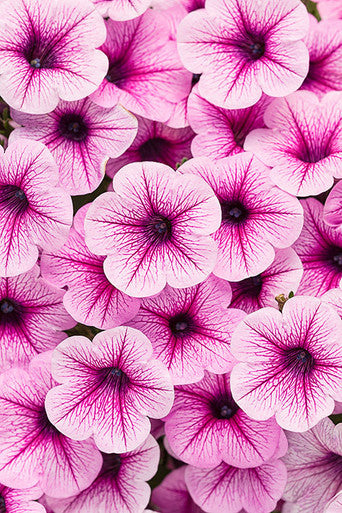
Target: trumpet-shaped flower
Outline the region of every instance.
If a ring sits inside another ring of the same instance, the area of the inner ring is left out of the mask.
[[[245,152],[213,162],[207,157],[191,159],[180,167],[179,172],[184,173],[190,173],[201,176],[213,189],[221,205],[222,217],[221,227],[212,235],[218,246],[218,257],[213,273],[221,278],[232,281],[238,281],[261,273],[270,266],[275,256],[275,248],[285,248],[291,245],[298,237],[303,224],[302,208],[298,200],[274,186],[269,178],[269,169],[260,162],[250,153]]]
[[[170,29],[168,22],[160,17],[155,17],[150,9],[139,18],[125,22],[106,20],[107,38],[101,49],[109,58],[109,71],[98,89],[91,97],[96,103],[104,107],[112,107],[119,103],[132,112],[141,116],[163,122],[167,121],[171,115],[175,104],[187,97],[190,91],[192,75],[181,64],[174,41],[169,40]]]
[[[244,147],[247,151],[251,151],[267,165],[272,167],[271,178],[280,188],[292,194],[299,196],[317,195],[329,189],[333,184],[333,178],[342,178],[341,164],[342,160],[342,92],[335,91],[325,94],[320,102],[316,95],[309,91],[299,91],[288,97],[274,100],[266,110],[264,117],[265,122],[268,128],[253,130],[246,138]]]
[[[228,283],[211,275],[207,280],[191,288],[175,289],[168,286],[156,297],[143,299],[139,312],[129,324],[143,332],[150,339],[153,346],[154,356],[162,361],[169,368],[174,384],[186,384],[198,381],[204,376],[204,369],[217,373],[223,373],[232,369],[233,361],[230,351],[230,343],[232,334],[239,321],[244,317],[244,313],[240,310],[228,308],[231,297],[231,289]]]
[[[114,177],[113,184],[114,192],[107,192],[96,199],[90,207],[85,220],[86,243],[93,254],[108,255],[104,263],[104,271],[110,282],[121,291],[136,297],[146,297],[160,292],[167,283],[173,287],[180,288],[194,285],[204,280],[214,268],[217,252],[216,245],[210,236],[219,226],[221,219],[220,205],[211,188],[202,178],[191,175],[183,175],[160,163],[146,162],[129,164],[120,170]]]
[[[241,468],[256,467],[272,458],[278,447],[281,435],[286,447],[286,438],[279,426],[273,418],[263,422],[251,420],[233,400],[230,389],[230,379],[229,374],[217,375],[206,373],[204,378],[200,382],[184,386],[177,386],[175,392],[175,401],[171,411],[166,419],[165,432],[171,449],[178,459],[195,466],[208,469],[217,466],[223,461],[230,465]]]
[[[76,102],[67,102],[61,101],[53,112],[43,115],[32,115],[12,110],[13,120],[23,126],[14,130],[11,134],[10,140],[19,140],[23,138],[38,140],[45,144],[51,152],[59,168],[59,183],[65,190],[74,195],[86,194],[96,189],[103,178],[105,170],[105,165],[109,157],[118,157],[125,152],[132,142],[137,132],[137,120],[120,106],[108,109],[99,106],[87,99]]]
[[[12,108],[35,114],[41,114],[53,111],[60,99],[68,101],[78,100],[84,98],[96,90],[106,74],[109,62],[103,52],[96,50],[105,40],[106,31],[103,19],[89,0],[37,0],[6,0],[0,3],[0,95]]]
[[[231,385],[234,401],[252,418],[258,420],[266,420],[274,415],[279,425],[285,429],[301,432],[310,429],[323,418],[331,414],[334,409],[334,400],[342,401],[342,322],[337,312],[332,307],[315,297],[303,296],[296,296],[286,302],[281,313],[275,309],[266,307],[245,317],[233,334],[231,347],[233,354],[239,362],[233,369],[231,377]]]
[[[289,0],[285,3],[274,0],[260,0],[257,4],[248,0],[206,0],[204,9],[189,13],[180,24],[178,32],[178,49],[184,65],[193,73],[202,74],[199,83],[199,93],[210,102],[221,107],[231,109],[239,109],[251,106],[259,100],[263,92],[270,96],[278,97],[288,95],[299,88],[307,74],[309,61],[308,49],[301,40],[307,34],[309,19],[305,7],[299,0]]]
[[[84,440],[93,435],[96,445],[104,452],[109,453],[113,452],[118,453],[134,450],[146,439],[150,431],[150,423],[147,417],[160,418],[168,414],[173,402],[173,389],[168,371],[162,363],[152,357],[152,346],[146,336],[134,328],[119,327],[99,333],[91,342],[85,337],[74,336],[62,342],[55,350],[52,363],[52,373],[56,380],[62,384],[52,389],[47,395],[46,406],[49,419],[60,431],[75,440]]]

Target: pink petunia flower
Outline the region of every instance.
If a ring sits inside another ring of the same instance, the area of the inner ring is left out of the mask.
[[[251,151],[267,165],[272,167],[271,178],[281,189],[298,196],[316,195],[329,189],[333,184],[333,177],[342,178],[341,164],[342,160],[342,93],[334,91],[326,94],[320,101],[314,93],[307,91],[299,91],[288,97],[274,100],[266,110],[264,117],[267,129],[256,129],[247,135],[244,147],[246,151]]]
[[[128,324],[140,330],[152,341],[154,356],[163,362],[169,370],[174,384],[183,384],[194,383],[204,377],[204,368],[216,373],[224,373],[231,369],[234,361],[230,352],[230,341],[234,329],[245,314],[240,310],[228,308],[231,297],[231,289],[228,283],[211,275],[207,280],[191,288],[173,289],[168,286],[156,297],[144,299],[137,315]]]
[[[285,429],[301,432],[310,429],[323,418],[331,414],[334,408],[334,400],[342,401],[342,321],[335,310],[327,304],[314,297],[304,296],[296,296],[285,303],[282,313],[275,309],[268,307],[248,315],[240,324],[233,334],[231,348],[233,354],[240,362],[233,369],[231,377],[231,387],[234,400],[251,418],[258,420],[266,420],[274,415],[279,425]]]
[[[51,362],[51,352],[45,352],[33,358],[30,363],[29,373],[22,369],[12,369],[0,375],[0,421],[1,425],[0,438],[0,482],[7,487],[26,488],[39,484],[43,492],[54,497],[65,497],[73,495],[90,485],[97,475],[101,467],[102,457],[92,440],[76,442],[62,435],[48,420],[44,405],[45,398],[48,391],[55,383],[51,376],[50,370]]]
[[[250,153],[245,152],[213,162],[207,157],[191,159],[180,167],[179,172],[184,173],[190,173],[201,176],[213,189],[220,203],[222,212],[222,224],[212,237],[218,245],[218,258],[213,273],[221,278],[232,281],[238,281],[261,273],[270,266],[275,256],[275,248],[285,248],[291,245],[299,235],[303,224],[302,208],[298,200],[274,186],[269,179],[269,169],[260,162]]]
[[[112,18],[113,20],[122,21],[128,20],[139,17],[141,15],[147,10],[151,3],[151,0],[92,0],[96,7],[103,16]]]
[[[112,107],[119,103],[132,112],[141,116],[163,122],[167,121],[171,115],[175,104],[188,96],[191,85],[191,75],[182,65],[179,59],[175,42],[168,39],[170,30],[168,23],[148,10],[140,17],[131,21],[119,22],[110,20],[106,21],[107,39],[101,49],[109,58],[109,71],[99,88],[91,97],[96,103],[104,107]]]
[[[22,139],[9,145],[5,153],[0,147],[0,277],[15,276],[32,268],[38,259],[38,247],[43,248],[55,249],[62,245],[67,238],[72,221],[72,204],[70,196],[56,185],[58,181],[58,169],[48,149],[40,142]]]
[[[304,273],[298,289],[298,294],[303,294],[319,296],[323,294],[330,289],[338,287],[341,282],[342,276],[342,232],[325,224],[323,217],[323,205],[317,200],[313,198],[309,198],[301,201],[304,211],[304,225],[301,234],[293,246],[301,260],[304,268]]]
[[[41,259],[41,268],[44,278],[51,283],[60,287],[68,287],[63,300],[66,309],[77,322],[103,329],[113,328],[128,321],[134,317],[139,310],[140,300],[126,295],[118,290],[109,282],[104,273],[103,268],[104,257],[97,256],[90,252],[85,243],[84,226],[84,218],[90,205],[86,205],[76,213],[73,227],[66,243],[60,250],[51,252],[47,250],[43,252]]]
[[[342,223],[342,181],[338,181],[330,192],[325,202],[323,212],[323,219],[325,223],[332,227],[337,228],[341,227]]]
[[[76,323],[67,313],[63,305],[63,292],[49,285],[43,278],[39,277],[39,266],[35,266],[28,272],[12,278],[0,278],[0,369],[4,370],[14,365],[21,364],[26,364],[37,354],[53,348],[67,336],[61,330],[72,328]]]
[[[260,0],[257,5],[249,0],[206,0],[205,8],[191,13],[180,23],[178,34],[178,48],[182,61],[188,70],[202,75],[199,82],[199,92],[208,101],[223,108],[234,109],[249,107],[259,100],[263,92],[270,96],[286,96],[299,88],[307,74],[309,61],[308,51],[301,39],[306,35],[309,23],[308,15],[304,5],[298,0],[289,0],[285,3],[274,0]]]
[[[223,463],[212,469],[203,469],[192,466],[188,466],[185,471],[185,480],[190,493],[197,505],[207,513],[238,513],[244,511],[248,513],[268,513],[274,509],[282,495],[286,482],[286,469],[284,463],[278,459],[273,459],[256,468],[240,469]],[[282,456],[285,451],[279,451]]]
[[[318,22],[314,16],[310,15],[310,29],[304,41],[309,50],[310,57],[309,72],[302,85],[301,89],[309,90],[321,97],[326,93],[333,90],[342,91],[342,20],[329,20]]]
[[[128,149],[137,133],[137,120],[119,105],[111,109],[106,109],[95,104],[87,98],[77,102],[61,102],[53,112],[43,115],[31,115],[12,110],[11,114],[14,120],[23,126],[14,130],[11,134],[10,141],[26,138],[41,141],[49,148],[59,167],[59,183],[65,190],[74,195],[86,194],[95,190],[103,178],[108,157],[118,157]]]
[[[175,129],[164,124],[143,118],[138,117],[138,132],[133,142],[127,151],[117,158],[109,160],[106,169],[106,173],[112,178],[118,170],[125,165],[132,162],[149,161],[153,161],[163,163],[175,169],[177,164],[181,163],[183,158],[188,159],[192,157],[190,148],[194,133],[190,127]]]
[[[194,503],[189,493],[185,480],[185,471],[188,466],[184,465],[183,466],[174,470],[164,478],[161,484],[154,489],[152,493],[152,504],[156,506],[161,513],[204,513],[202,509]]]
[[[328,19],[330,20],[335,19],[342,19],[342,6],[340,0],[317,0],[317,4],[320,15],[323,20]]]
[[[175,401],[171,411],[166,418],[165,431],[170,448],[177,458],[197,467],[209,469],[217,466],[223,461],[229,465],[241,468],[256,467],[272,458],[278,447],[281,436],[285,438],[280,427],[273,418],[262,422],[252,420],[236,404],[231,395],[229,374],[217,375],[206,373],[204,377],[200,382],[185,386],[177,386],[175,390]],[[282,443],[286,445],[286,438]]]
[[[48,504],[52,506],[55,513],[143,513],[148,503],[151,491],[149,485],[145,482],[153,477],[157,470],[159,459],[159,446],[150,434],[146,441],[135,450],[122,454],[103,454],[104,463],[99,475],[89,487],[76,496],[65,499],[54,499],[48,498]]]
[[[275,259],[269,267],[259,275],[248,278],[238,282],[231,282],[232,294],[231,306],[235,308],[240,308],[246,312],[251,313],[265,306],[277,307],[277,303],[275,297],[281,294],[287,296],[291,291],[296,293],[303,274],[303,266],[296,252],[290,247],[285,249],[275,249]]]
[[[173,402],[173,388],[168,371],[162,363],[152,357],[152,346],[146,336],[134,328],[119,327],[99,333],[91,342],[85,337],[74,336],[61,343],[54,352],[52,364],[52,372],[55,379],[62,384],[49,392],[46,399],[46,406],[49,419],[62,432],[73,439],[82,440],[89,438],[93,433],[95,442],[99,449],[107,453],[114,452],[119,453],[134,450],[146,439],[150,431],[150,423],[147,417],[160,418],[168,414]]]
[[[289,448],[288,452],[283,459],[286,465],[288,473],[287,485],[283,496],[286,501],[286,513],[293,513],[297,512],[304,513],[323,513],[327,504],[342,487],[342,474],[341,470],[342,460],[342,424],[335,426],[331,420],[327,418],[322,420],[312,429],[304,433],[287,433]]]
[[[158,293],[168,284],[177,288],[188,287],[201,282],[211,273],[215,264],[217,252],[216,245],[210,236],[219,226],[221,219],[220,206],[212,190],[201,178],[190,175],[183,175],[160,163],[145,162],[130,164],[121,169],[114,177],[113,183],[114,191],[103,194],[94,201],[90,207],[85,222],[86,242],[90,250],[96,254],[108,255],[104,263],[104,271],[110,282],[121,291],[136,297],[146,297]]]
[[[248,133],[252,130],[258,128],[265,127],[263,117],[266,107],[270,102],[270,98],[263,96],[254,106],[245,109],[229,110],[218,107],[210,103],[199,94],[197,85],[195,85],[189,97],[188,104],[188,114],[190,125],[197,134],[191,144],[191,149],[194,157],[199,157],[206,156],[216,160],[222,158],[242,152],[245,139]]]
[[[0,95],[12,108],[35,114],[51,112],[57,106],[59,99],[70,101],[79,100],[94,92],[100,84],[108,69],[108,61],[103,52],[94,49],[104,43],[106,32],[103,20],[89,0],[26,0],[6,0],[0,4]]]
[[[46,513],[45,508],[40,504],[35,501],[41,497],[42,493],[41,489],[37,486],[27,489],[20,490],[6,487],[7,486],[0,485],[0,513]]]

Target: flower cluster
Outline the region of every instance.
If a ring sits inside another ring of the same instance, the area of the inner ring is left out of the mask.
[[[0,513],[342,513],[342,0],[171,0],[0,0]]]

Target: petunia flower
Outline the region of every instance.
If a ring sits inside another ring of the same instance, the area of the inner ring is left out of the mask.
[[[160,292],[167,283],[173,287],[180,288],[194,285],[204,280],[211,272],[215,264],[217,252],[216,245],[209,236],[219,227],[221,219],[220,206],[212,190],[201,178],[190,175],[183,176],[164,164],[151,162],[129,164],[120,170],[114,177],[113,184],[114,192],[108,192],[98,197],[90,206],[85,222],[86,244],[94,254],[108,255],[104,263],[104,271],[110,282],[121,291],[136,297],[146,297]]]
[[[244,152],[215,162],[206,157],[191,159],[180,167],[179,172],[184,173],[190,173],[201,176],[213,189],[220,203],[222,212],[222,224],[213,236],[218,245],[218,258],[213,273],[221,278],[232,281],[239,281],[261,273],[270,266],[275,256],[275,248],[285,248],[291,245],[298,237],[303,224],[302,208],[298,200],[274,186],[269,178],[269,169],[254,157],[251,153]]]
[[[333,90],[342,91],[342,20],[327,20],[318,22],[314,16],[310,15],[310,29],[304,41],[309,50],[310,57],[310,61],[308,74],[300,88],[311,91],[321,97],[326,93]]]
[[[309,23],[308,15],[304,5],[298,0],[289,0],[285,3],[274,0],[260,0],[257,5],[249,0],[206,0],[205,8],[190,13],[180,24],[177,37],[180,56],[186,68],[194,73],[202,74],[199,83],[199,92],[208,101],[223,108],[234,109],[246,108],[254,104],[261,98],[262,92],[270,96],[286,96],[299,88],[307,74],[309,61],[308,51],[301,39],[306,35]]]
[[[127,164],[132,162],[149,161],[161,162],[175,169],[177,164],[180,164],[184,158],[188,159],[192,157],[190,148],[194,133],[191,128],[187,127],[178,129],[172,128],[164,124],[143,118],[138,117],[138,132],[133,142],[126,152],[117,158],[109,160],[106,167],[106,172],[111,178],[122,167]]]
[[[142,331],[152,342],[154,356],[163,362],[170,371],[174,384],[183,384],[194,383],[204,377],[204,368],[216,373],[224,373],[231,369],[234,361],[230,352],[230,341],[234,329],[245,314],[240,310],[228,308],[231,297],[231,289],[228,283],[211,275],[207,280],[191,288],[175,289],[168,286],[156,297],[143,299],[139,312],[128,324]]]
[[[243,109],[230,110],[218,107],[210,103],[201,96],[198,90],[198,85],[195,85],[189,97],[188,104],[188,114],[190,126],[197,134],[192,142],[191,147],[192,153],[194,157],[201,157],[206,156],[216,160],[222,158],[242,152],[245,139],[248,133],[252,130],[258,128],[265,127],[263,117],[266,107],[270,102],[270,99],[264,95],[256,104],[249,108]]]
[[[5,278],[0,278],[0,369],[4,370],[12,366],[28,364],[31,359],[37,354],[53,348],[66,337],[62,330],[71,328],[77,323],[68,314],[63,305],[63,298],[64,292],[57,289],[48,284],[43,278],[39,277],[39,266],[34,266],[30,271],[15,277]]]
[[[319,12],[320,15],[323,20],[327,19],[331,20],[336,19],[342,19],[342,6],[340,0],[317,0],[317,4]]]
[[[330,226],[335,228],[339,228],[342,224],[342,181],[338,181],[332,189],[329,194],[325,202],[323,212],[323,218],[324,222]]]
[[[199,383],[183,386],[177,386],[175,390],[175,402],[166,419],[165,432],[171,449],[178,459],[197,467],[209,469],[217,466],[223,461],[230,465],[241,468],[256,467],[272,458],[278,447],[281,436],[285,438],[280,427],[273,418],[263,422],[251,420],[233,400],[230,389],[230,374],[216,375],[207,372]],[[282,443],[286,444],[286,438]]]
[[[319,201],[314,198],[309,198],[301,201],[304,211],[304,225],[301,234],[293,246],[295,250],[302,262],[304,270],[304,274],[299,286],[298,293],[303,294],[319,296],[323,294],[330,289],[338,287],[342,278],[342,232],[335,228],[328,226],[323,219],[323,206]]]
[[[103,16],[112,18],[113,20],[122,21],[128,20],[139,17],[141,15],[147,10],[151,3],[151,0],[92,0],[96,7]]]
[[[59,251],[44,251],[41,257],[41,268],[44,279],[61,288],[68,287],[63,299],[66,310],[80,323],[103,329],[113,328],[128,321],[135,316],[139,309],[140,300],[126,295],[118,290],[109,282],[104,273],[103,268],[104,257],[97,256],[90,252],[84,241],[84,218],[90,205],[86,205],[77,212],[74,219],[74,224],[67,241]]]
[[[89,0],[34,0],[7,0],[0,3],[0,95],[12,108],[35,114],[41,114],[53,111],[60,100],[72,101],[84,98],[96,90],[106,74],[109,62],[103,52],[96,50],[105,40],[106,32],[103,19]]]
[[[176,45],[174,41],[169,40],[169,24],[156,16],[149,10],[140,17],[131,21],[121,22],[110,20],[106,20],[107,38],[101,49],[109,58],[109,69],[105,78],[96,92],[90,97],[98,104],[104,107],[113,107],[119,102],[127,109],[136,114],[158,121],[164,122],[168,120],[176,103],[187,97],[191,86],[191,75],[182,65],[178,56]]]
[[[102,457],[92,440],[76,442],[62,435],[49,421],[46,414],[44,403],[47,392],[55,383],[51,376],[50,368],[51,364],[51,352],[45,352],[33,358],[30,363],[29,373],[22,369],[12,369],[0,375],[0,422],[1,426],[0,435],[0,481],[4,486],[19,488],[28,488],[38,484],[44,493],[54,497],[65,497],[73,495],[90,485],[97,476],[102,464]]]
[[[286,501],[287,513],[293,513],[297,512],[304,513],[323,513],[327,504],[341,488],[342,440],[341,424],[336,426],[327,418],[322,420],[310,430],[304,433],[287,433],[289,448],[288,452],[283,459],[286,465],[288,473],[288,480],[283,497]]]
[[[265,306],[277,307],[277,303],[275,297],[283,293],[286,297],[291,291],[296,293],[303,274],[303,266],[296,252],[291,248],[284,249],[275,249],[275,258],[271,265],[264,271],[260,274],[240,281],[231,283],[232,293],[231,307],[240,308],[246,312],[251,313]]]
[[[310,429],[323,418],[331,414],[334,408],[334,400],[342,401],[342,321],[334,309],[317,298],[308,296],[296,296],[286,302],[281,313],[277,310],[269,307],[264,308],[245,317],[233,334],[231,348],[233,354],[239,362],[233,369],[231,376],[231,387],[234,400],[251,418],[258,420],[266,420],[274,415],[279,425],[285,429],[301,432]]]
[[[52,156],[46,147],[40,142],[22,139],[9,145],[5,153],[0,147],[0,277],[15,276],[32,268],[38,259],[38,247],[54,249],[62,245],[67,238],[72,221],[72,204],[70,196],[56,185],[58,181],[58,168]]]
[[[11,113],[14,121],[23,126],[14,130],[11,134],[10,141],[26,138],[40,141],[46,145],[51,152],[59,167],[59,183],[65,190],[74,195],[86,194],[95,190],[103,178],[108,157],[119,157],[132,143],[137,132],[137,120],[128,112],[120,106],[109,109],[98,106],[86,98],[77,102],[67,102],[61,101],[53,112],[43,115],[26,114],[12,109]]]
[[[288,97],[274,100],[266,110],[264,117],[265,122],[268,128],[253,130],[246,138],[244,146],[245,150],[251,151],[267,165],[273,168],[270,175],[275,184],[287,192],[299,196],[317,195],[329,189],[333,184],[333,177],[342,178],[341,164],[342,160],[342,93],[334,91],[326,94],[320,101],[314,93],[307,91],[299,91]]]
[[[183,466],[174,470],[165,477],[161,484],[154,489],[152,493],[152,504],[156,506],[161,513],[204,513],[202,509],[194,503],[190,495],[185,482],[185,471],[188,466],[184,465]]]
[[[112,452],[119,453],[134,450],[146,439],[150,431],[150,423],[147,417],[160,418],[168,414],[173,402],[173,389],[168,371],[162,363],[152,357],[152,346],[146,336],[134,328],[119,327],[99,333],[91,342],[85,337],[74,336],[61,343],[54,352],[52,364],[52,372],[55,379],[62,384],[49,392],[46,401],[46,406],[49,419],[58,429],[72,439],[83,440],[93,435],[96,444],[101,451],[108,453]]]
[[[268,513],[274,509],[283,492],[286,482],[286,469],[284,463],[278,459],[268,461],[259,467],[248,469],[240,469],[223,463],[212,469],[205,469],[189,466],[185,469],[185,480],[191,496],[198,506],[208,513],[240,513],[242,509],[247,513]]]
[[[19,490],[0,485],[0,513],[46,513],[45,508],[40,504],[35,501],[41,497],[42,493],[41,489],[37,486],[26,489]]]
[[[47,503],[52,506],[54,513],[143,513],[148,503],[151,491],[149,485],[145,482],[152,478],[157,471],[159,459],[159,446],[150,434],[146,441],[135,450],[122,454],[103,454],[103,466],[97,478],[88,488],[76,496],[65,499],[54,499],[48,498]]]

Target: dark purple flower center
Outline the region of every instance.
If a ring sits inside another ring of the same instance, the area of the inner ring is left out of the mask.
[[[211,405],[211,410],[214,417],[221,420],[228,420],[232,418],[236,414],[239,409],[238,405],[235,402],[230,396],[222,396],[211,402],[210,407]]]
[[[260,293],[261,293],[263,284],[262,278],[261,274],[256,276],[245,279],[241,281],[237,284],[237,289],[241,294],[241,292],[245,295],[255,298],[259,297]]]
[[[244,206],[240,201],[228,201],[222,200],[220,201],[222,213],[222,221],[228,224],[241,224],[247,219],[248,215],[247,209]]]
[[[77,141],[84,141],[88,134],[88,127],[81,115],[75,114],[66,114],[61,117],[59,124],[59,130],[62,136],[63,137],[69,140]]]
[[[194,329],[194,322],[191,316],[187,313],[180,313],[175,315],[169,319],[169,327],[173,335],[177,337],[184,337],[190,334]]]
[[[315,359],[307,349],[300,347],[296,347],[289,349],[285,350],[283,357],[283,362],[285,367],[290,369],[299,375],[309,375],[314,368],[315,364]]]
[[[118,62],[110,63],[110,64],[108,72],[105,78],[107,81],[115,85],[120,88],[124,83],[127,77],[127,73],[125,73],[121,62],[117,61]]]
[[[112,454],[102,453],[103,461],[102,469],[101,470],[100,475],[107,474],[111,475],[110,476],[110,477],[114,477],[118,474],[121,467],[122,461],[122,457],[118,454]]]
[[[43,38],[39,35],[33,34],[34,35],[30,38],[23,51],[24,56],[27,61],[33,69],[53,68],[55,60],[55,58],[52,52],[53,45],[48,41],[44,42]]]
[[[117,391],[122,391],[128,386],[129,382],[129,378],[120,368],[116,367],[109,367],[98,370],[99,378],[102,384],[108,386]]]
[[[256,61],[262,57],[265,53],[266,47],[264,39],[262,36],[255,36],[248,34],[246,34],[245,38],[240,40],[236,42],[236,45],[244,55],[246,57],[250,60]]]
[[[2,185],[0,183],[0,204],[7,209],[10,213],[15,214],[20,214],[24,213],[28,209],[29,203],[27,197],[25,193],[22,189],[15,185],[6,184]]]
[[[159,137],[155,137],[147,140],[139,147],[139,154],[142,161],[153,161],[162,163],[169,164],[168,155],[169,155],[170,145],[168,141],[164,139]]]
[[[6,513],[6,504],[5,499],[1,494],[0,496],[0,513]]]
[[[342,252],[341,252],[337,254],[335,254],[332,258],[333,262],[338,268],[342,268]]]
[[[156,215],[149,220],[145,223],[144,227],[149,238],[152,244],[158,244],[163,243],[171,239],[172,233],[172,224],[170,220],[164,216],[160,216]]]
[[[10,325],[13,326],[19,326],[20,322],[23,312],[23,310],[19,303],[8,298],[4,298],[0,300],[0,326]]]

